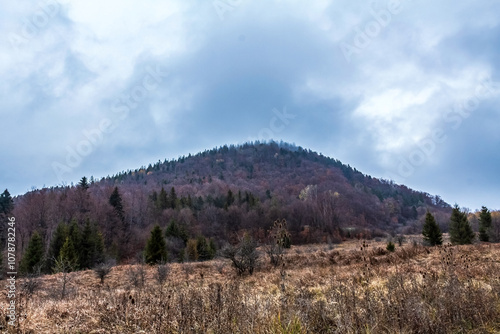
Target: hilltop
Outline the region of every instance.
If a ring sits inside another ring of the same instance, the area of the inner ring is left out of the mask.
[[[439,197],[413,190],[388,180],[371,177],[337,160],[292,144],[271,142],[224,146],[172,160],[166,160],[96,180],[92,177],[83,179],[80,185],[34,190],[16,198],[14,213],[21,222],[21,250],[34,230],[41,232],[47,248],[59,222],[75,221],[82,227],[88,221],[96,223],[104,236],[107,249],[111,249],[118,258],[128,258],[142,250],[151,228],[155,223],[165,228],[173,221],[182,228],[187,237],[205,236],[218,242],[234,240],[244,229],[259,239],[265,238],[267,229],[275,219],[285,218],[294,243],[303,243],[333,241],[338,242],[346,238],[371,238],[387,234],[420,232],[420,220],[428,209],[432,211],[445,232],[451,207]],[[122,211],[117,213],[116,207],[110,203],[110,198],[116,187]]]

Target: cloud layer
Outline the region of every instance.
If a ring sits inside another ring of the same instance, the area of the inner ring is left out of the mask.
[[[483,205],[499,209],[500,124],[499,21],[500,3],[489,1],[440,2],[422,1],[316,1],[312,4],[301,1],[282,1],[216,0],[211,2],[155,1],[139,4],[134,1],[63,1],[49,0],[36,5],[24,1],[0,5],[0,76],[1,157],[0,185],[17,195],[31,188],[76,181],[83,175],[99,177],[227,143],[240,143],[251,140],[283,139],[336,158],[374,176],[388,178],[420,190],[442,195],[445,200],[475,209]]]

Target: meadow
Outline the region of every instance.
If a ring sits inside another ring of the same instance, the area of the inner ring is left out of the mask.
[[[331,244],[292,246],[284,256],[284,266],[273,267],[263,250],[258,267],[252,275],[238,276],[228,260],[218,259],[206,262],[174,263],[161,266],[138,264],[114,266],[102,284],[93,270],[44,276],[18,280],[17,309],[18,318],[15,327],[7,325],[4,306],[0,324],[3,333],[496,333],[500,332],[500,244],[482,244],[459,246],[424,247],[415,239],[408,238],[401,246],[397,244],[394,252],[387,251],[385,242],[354,240],[338,245]]]

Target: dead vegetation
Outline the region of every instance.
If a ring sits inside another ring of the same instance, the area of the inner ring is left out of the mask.
[[[419,245],[405,244],[392,253],[386,250],[383,242],[356,242],[331,249],[326,245],[292,247],[284,256],[285,271],[263,260],[253,275],[238,276],[229,261],[216,260],[200,263],[171,264],[158,270],[157,266],[131,265],[114,267],[102,283],[93,271],[70,273],[66,296],[62,299],[60,294],[61,274],[37,278],[35,291],[19,290],[17,303],[19,320],[16,328],[8,328],[3,313],[0,323],[5,333],[361,333],[494,333],[500,331],[500,245],[496,244],[427,248]]]

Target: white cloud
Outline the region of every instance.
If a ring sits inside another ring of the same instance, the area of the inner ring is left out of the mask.
[[[220,19],[211,1],[197,2],[153,0],[142,3],[134,1],[64,0],[59,11],[16,51],[9,42],[9,36],[23,34],[23,19],[31,20],[40,9],[39,5],[26,2],[4,2],[0,6],[0,46],[5,52],[0,53],[0,112],[2,123],[9,125],[2,135],[13,139],[18,133],[23,134],[22,148],[15,152],[4,148],[1,154],[6,157],[15,157],[20,152],[33,155],[41,161],[64,158],[66,145],[76,145],[83,137],[82,130],[96,127],[102,119],[115,117],[112,108],[117,99],[143,81],[148,66],[161,65],[173,73],[118,126],[95,151],[116,152],[116,160],[130,162],[138,153],[125,154],[114,149],[128,145],[139,151],[143,148],[152,151],[151,142],[178,143],[202,139],[214,143],[241,135],[240,141],[253,135],[269,123],[268,111],[286,104],[300,120],[286,128],[286,136],[299,144],[311,141],[311,128],[322,149],[332,147],[353,165],[365,163],[370,172],[390,167],[399,156],[410,152],[437,127],[443,127],[443,117],[454,105],[473,95],[481,78],[498,76],[497,46],[485,43],[498,37],[498,4],[490,1],[439,2],[402,0],[401,10],[348,64],[339,48],[339,42],[352,42],[358,28],[363,29],[374,18],[371,12],[387,9],[387,1],[367,2],[321,0],[313,2],[279,0],[260,2],[245,0],[238,3]],[[429,166],[441,160],[437,154],[427,160]],[[179,124],[187,125],[193,133],[180,130]],[[89,155],[84,166],[92,165],[93,155]],[[188,147],[197,148],[204,145],[197,143]],[[89,173],[84,170],[74,170],[78,174]],[[51,179],[39,182],[52,184]],[[323,138],[332,138],[332,144]]]

